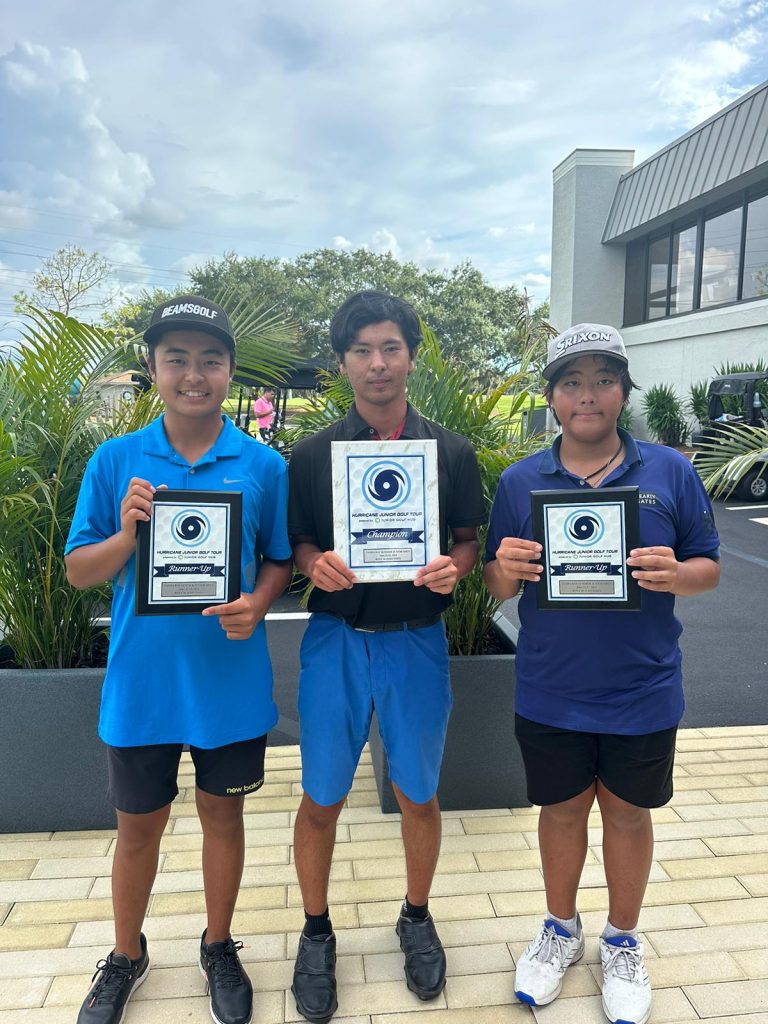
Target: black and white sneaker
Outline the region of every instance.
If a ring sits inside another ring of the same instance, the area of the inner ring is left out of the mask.
[[[140,938],[142,954],[138,959],[132,960],[123,954],[112,951],[105,960],[98,961],[96,971],[91,979],[93,983],[81,1007],[76,1024],[122,1024],[127,1003],[134,992],[145,980],[149,971],[149,961],[145,936],[141,934]]]
[[[250,1024],[252,1017],[252,985],[239,960],[238,951],[244,947],[242,942],[235,942],[230,938],[224,941],[205,944],[206,931],[201,937],[200,960],[200,969],[207,982],[207,991],[210,997],[210,1010],[213,1020],[219,1024]]]

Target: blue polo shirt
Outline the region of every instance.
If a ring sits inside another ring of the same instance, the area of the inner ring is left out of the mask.
[[[99,735],[110,746],[129,746],[182,742],[208,749],[260,736],[274,726],[279,715],[272,699],[272,672],[263,620],[248,640],[227,640],[218,618],[199,615],[136,616],[134,612],[135,560],[134,554],[113,581],[112,618],[108,663],[102,694]],[[65,552],[106,540],[120,529],[120,505],[132,477],[140,477],[159,487],[243,492],[243,515],[241,570],[242,591],[253,591],[262,556],[278,561],[292,557],[287,534],[287,465],[277,452],[241,432],[224,416],[222,431],[211,449],[192,465],[172,448],[165,433],[162,416],[142,430],[105,442],[97,449],[86,468]]]
[[[527,719],[569,730],[634,735],[670,728],[680,721],[684,709],[679,638],[683,628],[674,614],[674,595],[641,590],[641,611],[566,611],[538,610],[534,583],[524,585],[518,607],[521,624],[516,661],[516,712]],[[673,549],[679,562],[697,556],[719,559],[719,542],[710,501],[689,460],[669,447],[637,441],[620,429],[625,448],[624,460],[600,486],[638,486],[640,493],[640,543],[642,547],[662,545]],[[492,509],[485,560],[493,560],[501,540],[507,536],[533,540],[530,500],[531,490],[588,488],[579,477],[569,473],[559,461],[560,437],[551,448],[509,466],[502,474]]]

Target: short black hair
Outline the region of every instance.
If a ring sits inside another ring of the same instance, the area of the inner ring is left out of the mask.
[[[364,290],[349,296],[335,314],[330,325],[330,339],[333,348],[340,360],[356,339],[359,331],[368,325],[388,321],[395,323],[400,328],[412,357],[421,342],[422,338],[418,317],[411,305],[404,300],[377,290]]]

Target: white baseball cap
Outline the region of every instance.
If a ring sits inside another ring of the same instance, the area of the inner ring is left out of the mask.
[[[628,360],[623,340],[618,331],[611,326],[591,323],[582,323],[571,327],[549,341],[548,348],[548,361],[543,371],[543,377],[549,381],[565,363],[584,355],[604,355],[614,358],[628,366]]]

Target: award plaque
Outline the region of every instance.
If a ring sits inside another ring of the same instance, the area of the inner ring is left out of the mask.
[[[332,442],[332,477],[334,520],[334,550],[362,582],[384,582],[412,580],[417,572],[440,553],[438,502],[437,443],[433,440],[405,440]]]
[[[242,513],[242,493],[236,492],[161,489],[154,493],[151,520],[137,524],[135,611],[137,615],[199,614],[203,608],[237,599],[240,595],[240,584]]]
[[[541,609],[574,610],[603,609],[636,611],[640,609],[641,590],[626,561],[630,550],[639,546],[639,492],[637,487],[613,487],[584,490],[548,490],[531,492],[532,516],[534,539],[542,545],[543,574],[537,586],[537,606]]]

